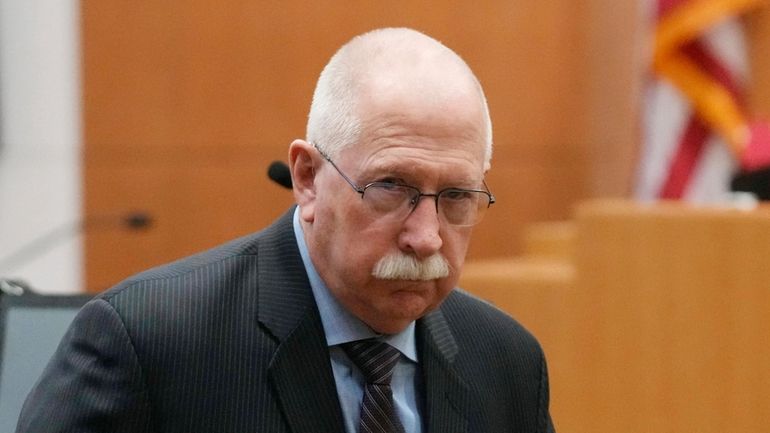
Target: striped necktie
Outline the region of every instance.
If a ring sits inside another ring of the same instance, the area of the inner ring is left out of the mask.
[[[395,411],[390,383],[394,368],[400,358],[400,352],[388,344],[371,339],[342,344],[342,347],[350,358],[358,367],[364,375],[366,382],[362,404],[358,433],[403,433],[404,430]]]

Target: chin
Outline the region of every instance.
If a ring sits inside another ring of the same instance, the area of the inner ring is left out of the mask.
[[[372,323],[368,323],[369,326],[378,333],[387,334],[396,334],[403,331],[410,323],[414,322],[423,316],[425,314],[394,314],[396,315],[383,313]]]
[[[396,333],[402,330],[410,323],[419,319],[437,307],[444,298],[438,299],[435,287],[423,288],[402,289],[391,294],[387,307],[381,311],[380,317],[389,317],[389,320],[382,322],[387,322],[387,326],[383,326],[395,331],[390,333]],[[381,322],[381,326],[386,324]]]
[[[369,293],[378,293],[377,297],[371,297],[358,303],[359,311],[358,317],[377,332],[387,334],[399,333],[412,322],[417,320],[437,308],[450,292],[452,287],[445,278],[441,280],[418,281],[406,280],[378,280],[377,288]]]

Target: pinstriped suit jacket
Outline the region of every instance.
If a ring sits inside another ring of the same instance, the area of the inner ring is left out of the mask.
[[[231,242],[213,250],[137,275],[96,297],[79,313],[37,385],[26,400],[16,432],[345,432],[322,325],[294,238],[291,210],[266,230]],[[543,432],[552,430],[548,407],[548,382],[543,354],[536,340],[517,323],[493,307],[456,289],[439,308],[418,321],[417,338],[424,386],[422,411],[426,432]]]

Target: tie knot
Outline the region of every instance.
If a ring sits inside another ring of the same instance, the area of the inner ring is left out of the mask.
[[[393,370],[400,356],[400,352],[398,350],[386,343],[371,339],[363,340],[346,343],[341,345],[351,359],[362,372],[366,379],[367,383],[378,384],[389,384],[393,373]]]

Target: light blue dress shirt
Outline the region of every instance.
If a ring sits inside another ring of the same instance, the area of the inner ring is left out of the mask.
[[[421,388],[415,337],[415,325],[413,321],[402,333],[391,335],[384,335],[376,333],[367,325],[347,311],[331,293],[315,269],[308,252],[299,218],[299,207],[294,212],[294,230],[301,255],[320,314],[329,348],[331,364],[347,433],[357,433],[365,382],[362,374],[339,345],[347,342],[376,337],[398,349],[402,355],[395,368],[391,383],[396,410],[406,433],[422,433],[422,424],[418,404],[417,390]]]

